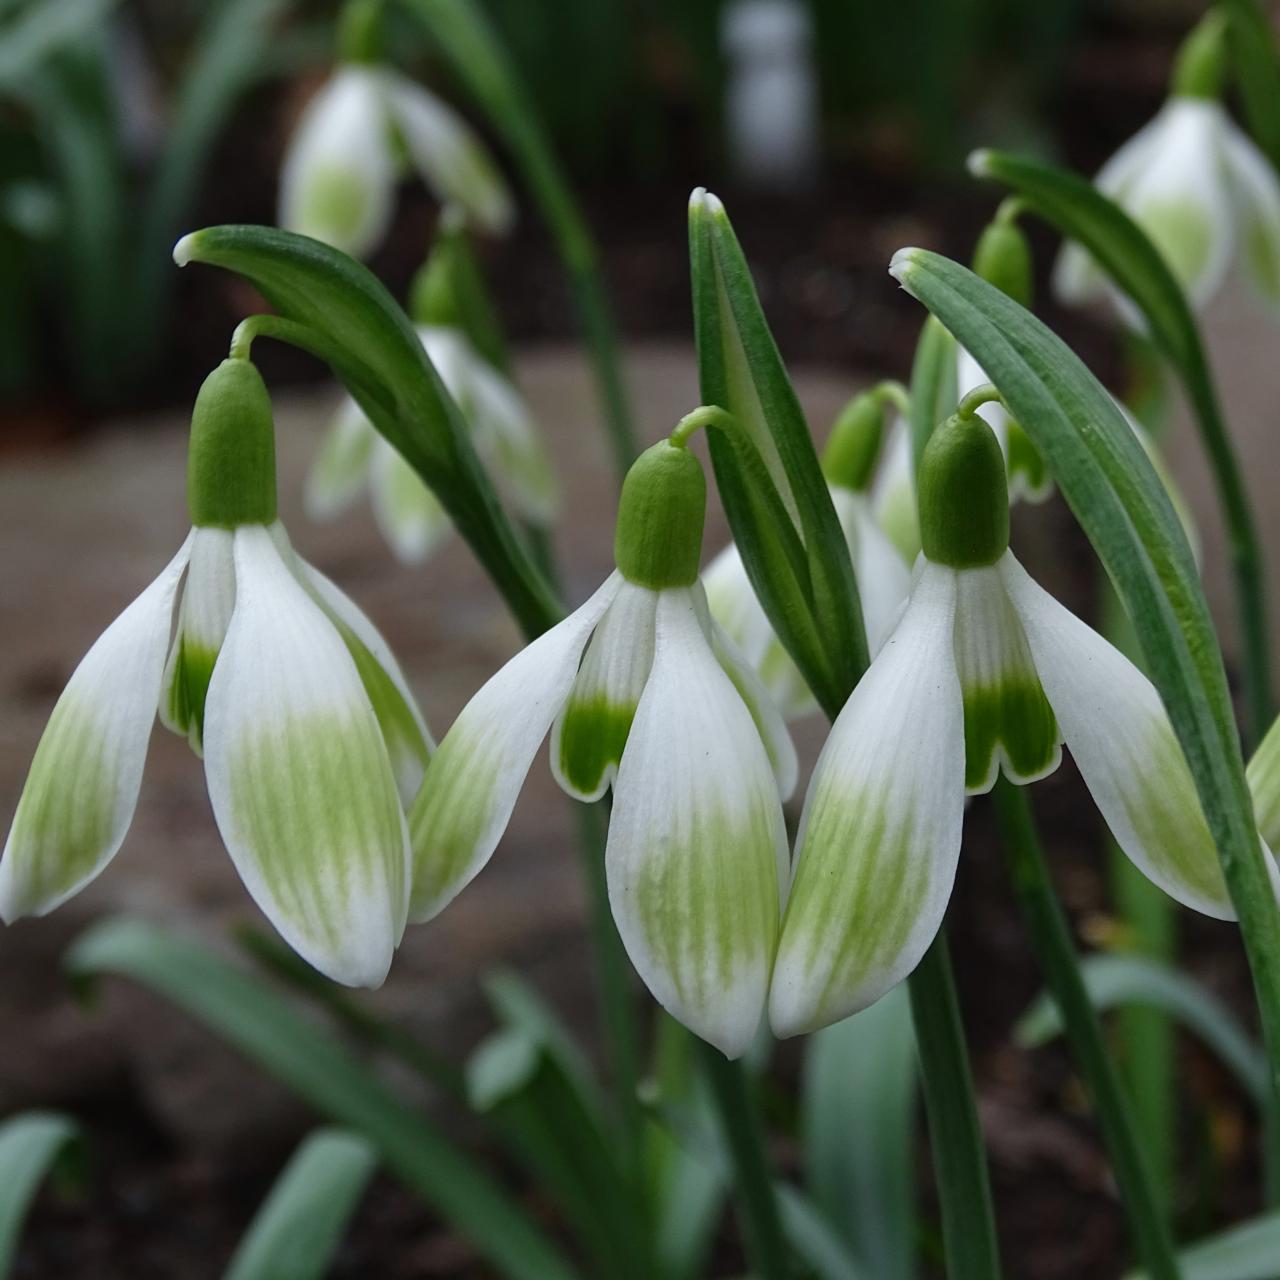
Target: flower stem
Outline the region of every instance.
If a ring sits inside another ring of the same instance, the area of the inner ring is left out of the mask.
[[[757,1112],[747,1092],[745,1076],[740,1062],[727,1060],[718,1049],[700,1040],[697,1044],[702,1057],[703,1071],[719,1116],[723,1138],[731,1156],[737,1184],[740,1220],[753,1275],[759,1280],[786,1280],[791,1273],[788,1248],[782,1227]]]
[[[1166,1220],[1162,1215],[1127,1102],[1104,1042],[1101,1027],[1083,982],[1069,928],[1054,891],[1042,855],[1030,803],[1024,791],[1001,776],[993,792],[1012,882],[1026,921],[1029,937],[1050,989],[1060,1009],[1073,1055],[1085,1078],[1112,1162],[1137,1252],[1150,1280],[1177,1280],[1180,1274]]]

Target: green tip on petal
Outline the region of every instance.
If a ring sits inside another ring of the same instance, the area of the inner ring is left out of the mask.
[[[873,392],[862,392],[850,400],[837,418],[823,452],[821,466],[827,482],[858,492],[864,492],[870,484],[883,441],[885,412],[882,399]]]
[[[1216,100],[1221,96],[1225,75],[1227,55],[1227,15],[1214,5],[1204,16],[1184,40],[1178,52],[1170,82],[1171,93],[1176,96]]]
[[[921,463],[918,490],[919,514],[923,554],[931,561],[954,568],[974,568],[994,564],[1009,546],[1008,490],[1004,457],[994,434],[980,416],[953,415],[932,434]]]
[[[692,585],[697,580],[705,515],[706,485],[701,463],[688,449],[664,440],[644,451],[629,470],[623,485],[615,536],[615,561],[624,578],[635,584],[655,590]]]
[[[271,524],[276,517],[275,439],[270,399],[260,374],[249,360],[232,358],[224,361],[203,382],[193,410],[188,461],[188,504],[193,525],[230,529],[249,524]]]
[[[974,272],[1024,307],[1030,307],[1032,299],[1032,266],[1030,249],[1024,234],[1016,224],[1005,220],[996,220],[987,226],[978,240],[972,263]]]

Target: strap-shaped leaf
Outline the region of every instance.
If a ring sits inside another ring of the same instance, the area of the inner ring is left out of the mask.
[[[377,1167],[377,1155],[373,1146],[360,1135],[337,1128],[316,1130],[299,1146],[260,1207],[226,1271],[224,1280],[320,1280],[327,1274],[350,1221]]]
[[[100,29],[117,0],[41,0],[25,6],[0,29],[0,86],[11,92],[40,69],[41,63],[60,48]]]
[[[1182,1251],[1178,1259],[1183,1280],[1272,1280],[1277,1270],[1277,1261],[1280,1257],[1280,1212],[1272,1212],[1235,1226],[1195,1244]],[[1146,1273],[1132,1272],[1124,1280],[1147,1280]]]
[[[1185,295],[1152,241],[1120,207],[1079,176],[1006,153],[979,150],[969,160],[973,173],[1004,183],[1016,190],[1029,206],[1089,252],[1119,288],[1133,300],[1146,319],[1153,342],[1172,363],[1191,403],[1211,469],[1228,531],[1244,649],[1243,668],[1249,713],[1249,739],[1259,741],[1271,722],[1270,652],[1259,541],[1236,456],[1222,415],[1205,350]]]
[[[1080,962],[1081,973],[1092,1004],[1100,1011],[1131,1004],[1147,1005],[1168,1014],[1203,1040],[1234,1073],[1243,1087],[1264,1107],[1268,1096],[1268,1069],[1265,1056],[1222,1002],[1189,976],[1168,965],[1137,955],[1092,955]],[[1039,1046],[1061,1033],[1063,1026],[1060,1011],[1048,993],[1041,993],[1020,1019],[1013,1033],[1020,1044],[1029,1047]]]
[[[407,316],[372,273],[343,253],[308,237],[267,227],[227,225],[203,229],[185,236],[174,250],[178,263],[201,262],[223,267],[247,278],[294,328],[282,327],[275,332],[325,358],[380,430],[431,487],[508,602],[527,635],[541,634],[561,615],[549,587],[517,537],[475,453],[466,424],[430,362]]]
[[[66,956],[65,967],[83,991],[104,973],[131,978],[170,1000],[214,1031],[319,1111],[368,1138],[390,1169],[450,1221],[502,1275],[517,1280],[570,1280],[575,1274],[540,1230],[473,1161],[393,1094],[335,1040],[302,1017],[275,993],[205,949],[142,921],[119,918],[99,923],[80,937]]]
[[[18,1115],[0,1124],[0,1279],[9,1274],[17,1247],[23,1220],[41,1181],[64,1159],[70,1159],[74,1166],[78,1153],[79,1135],[75,1123],[70,1117],[54,1112],[30,1111]]]
[[[1280,51],[1277,47],[1273,26],[1256,0],[1221,0],[1221,6],[1228,14],[1231,49],[1251,131],[1260,146],[1266,151],[1274,166],[1280,171]]]
[[[1162,484],[1113,400],[1073,352],[1033,315],[959,264],[929,251],[906,249],[896,254],[891,270],[907,290],[927,306],[984,367],[1016,418],[1042,452],[1060,489],[1099,556],[1139,634],[1149,672],[1164,701],[1189,764],[1239,918],[1271,1053],[1273,1086],[1280,1067],[1280,915],[1254,822],[1222,659],[1190,548]]]

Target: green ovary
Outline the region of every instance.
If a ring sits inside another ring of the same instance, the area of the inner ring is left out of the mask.
[[[203,727],[207,694],[217,656],[217,651],[193,642],[187,635],[180,635],[178,642],[178,651],[168,692],[167,719],[178,730],[187,734],[192,749],[198,753],[202,750]]]
[[[1159,249],[1173,273],[1184,287],[1189,287],[1203,271],[1209,260],[1212,246],[1213,229],[1203,210],[1187,200],[1148,201],[1137,213],[1137,219]]]
[[[595,795],[600,791],[607,771],[611,765],[615,770],[621,759],[636,710],[635,705],[615,705],[600,697],[568,702],[560,728],[558,762],[561,773],[570,786],[583,795]]]
[[[1038,682],[1030,677],[1006,679],[998,685],[964,689],[963,697],[966,762],[966,790],[983,792],[994,783],[998,758],[1002,759],[1006,773],[1011,779],[1025,781],[1042,776],[1053,768],[1058,759],[1059,734],[1056,719]]]
[[[346,169],[326,166],[317,169],[309,178],[306,196],[302,204],[305,227],[341,238],[349,237],[358,230],[367,213],[368,201],[363,185]]]

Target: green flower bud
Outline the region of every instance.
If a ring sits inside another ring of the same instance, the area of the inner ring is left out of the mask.
[[[686,448],[664,440],[644,451],[628,471],[623,485],[615,536],[615,561],[623,576],[634,584],[656,590],[693,585],[698,577],[706,503],[706,483],[700,461]]]
[[[837,418],[822,454],[822,471],[829,483],[858,492],[865,491],[870,485],[883,440],[885,413],[883,399],[871,390],[857,395],[848,402]]]
[[[260,374],[249,360],[234,358],[223,361],[203,382],[193,409],[188,461],[188,506],[193,525],[229,529],[248,524],[271,524],[277,515],[274,430],[270,399]]]
[[[1184,40],[1178,52],[1170,82],[1171,93],[1176,96],[1216,100],[1221,96],[1225,74],[1227,54],[1227,21],[1225,15],[1216,6],[1206,14]]]
[[[383,49],[382,10],[382,0],[348,0],[339,17],[337,32],[337,47],[340,60],[348,63],[371,64],[381,61]]]
[[[984,567],[995,563],[1008,548],[1009,530],[1008,491],[1004,458],[994,433],[981,417],[954,415],[934,431],[925,450],[920,469],[918,484],[919,512],[923,553],[930,561],[958,569]]]
[[[978,240],[972,262],[974,272],[1024,307],[1030,307],[1032,300],[1032,266],[1030,249],[1024,234],[1015,222],[998,218],[987,226]]]

